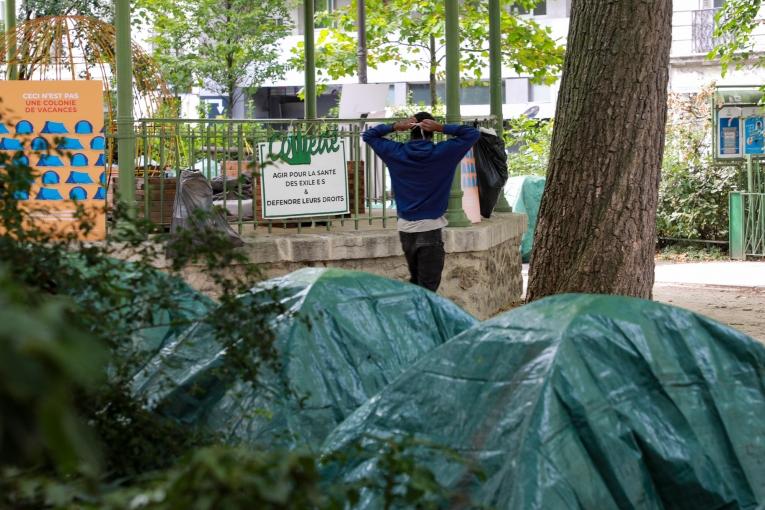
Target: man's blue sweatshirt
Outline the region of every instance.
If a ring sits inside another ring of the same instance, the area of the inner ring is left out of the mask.
[[[447,208],[449,194],[456,167],[464,156],[481,135],[477,129],[461,125],[448,124],[443,126],[443,132],[454,137],[436,144],[428,140],[414,140],[404,143],[383,138],[394,130],[392,125],[380,125],[367,130],[362,135],[363,139],[387,165],[390,173],[399,217],[411,221],[426,219],[436,219],[444,215]]]

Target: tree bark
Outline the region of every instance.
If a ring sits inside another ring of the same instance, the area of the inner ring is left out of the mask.
[[[360,84],[364,84],[368,83],[367,72],[367,63],[368,57],[366,37],[366,23],[365,0],[357,0],[357,49],[358,71],[358,80]]]
[[[661,163],[663,154],[672,12],[672,0],[574,0],[556,114],[548,172],[535,234],[527,299],[531,301],[552,294],[571,292],[615,294],[651,298],[654,279],[655,222]]]
[[[429,77],[429,83],[431,102],[431,108],[435,108],[438,104],[437,85],[436,75],[438,63],[437,58],[436,42],[435,38],[432,34],[429,39],[429,54],[430,58]]]

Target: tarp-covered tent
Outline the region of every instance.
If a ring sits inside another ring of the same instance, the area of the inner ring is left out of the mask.
[[[347,451],[349,445],[369,438],[413,435],[419,444],[439,444],[478,462],[487,478],[479,482],[462,466],[421,447],[415,460],[430,467],[445,486],[471,496],[474,503],[500,509],[539,510],[572,509],[751,508],[765,504],[765,348],[747,336],[704,317],[671,306],[632,298],[570,294],[543,299],[480,324],[427,354],[378,395],[355,412],[326,439],[325,451]],[[375,459],[364,458],[348,465],[340,475],[349,481],[376,473]],[[378,502],[368,493],[359,508],[378,508]]]
[[[78,306],[87,307],[83,312],[94,314],[109,322],[119,321],[129,326],[132,336],[130,345],[122,345],[123,355],[133,356],[138,366],[153,356],[168,343],[172,342],[194,322],[202,319],[218,306],[215,301],[192,288],[182,279],[158,270],[140,270],[140,266],[131,262],[110,258],[98,260],[98,267],[78,253],[67,254],[66,261],[71,277],[78,282],[68,282],[65,278],[58,282],[58,292],[69,295]],[[97,298],[105,293],[96,290],[96,286],[107,286],[111,289],[106,294],[114,296],[115,301],[105,302]]]
[[[537,219],[545,184],[545,177],[530,175],[526,176],[511,177],[508,181],[505,187],[505,195],[514,212],[527,214],[528,220],[527,229],[522,238],[521,245],[521,254],[523,262],[529,262],[533,245],[533,242]]]
[[[164,350],[136,380],[136,389],[148,397],[161,413],[220,434],[229,442],[303,444],[317,448],[329,432],[349,414],[384,387],[425,353],[475,324],[476,320],[451,302],[417,286],[365,273],[333,269],[308,268],[263,283],[242,299],[269,300],[275,294],[287,311],[272,319],[282,371],[263,375],[263,383],[254,387],[222,376],[217,368],[225,353],[205,328],[197,328]]]

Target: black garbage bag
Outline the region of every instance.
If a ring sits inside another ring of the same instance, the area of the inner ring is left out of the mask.
[[[490,217],[508,178],[507,165],[507,156],[504,141],[492,131],[481,129],[481,134],[473,149],[478,180],[480,210],[481,216],[486,218]]]
[[[180,177],[180,181],[173,208],[173,215],[171,225],[171,234],[185,229],[196,231],[201,233],[206,232],[218,231],[226,234],[235,246],[243,246],[244,242],[241,238],[231,227],[226,220],[224,213],[213,207],[213,191],[209,181],[199,172],[183,170]],[[203,238],[199,242],[206,242]]]

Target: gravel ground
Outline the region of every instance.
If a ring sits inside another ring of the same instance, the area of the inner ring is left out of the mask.
[[[706,316],[735,328],[765,343],[765,262],[748,262],[720,261],[693,263],[675,263],[659,261],[656,268],[656,280],[653,293],[653,300],[678,306]],[[524,290],[527,283],[528,264],[523,264]]]
[[[765,343],[765,287],[742,287],[706,285],[658,283],[654,287],[654,300],[667,303],[694,311],[733,327]]]

